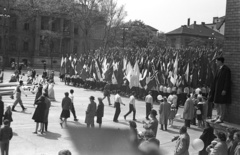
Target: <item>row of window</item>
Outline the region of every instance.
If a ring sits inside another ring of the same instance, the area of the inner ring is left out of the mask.
[[[9,44],[9,49],[10,51],[17,50],[17,42],[15,41],[10,41]],[[29,42],[25,41],[23,43],[23,49],[24,51],[28,51],[29,49]],[[0,49],[2,49],[2,40],[0,37]]]

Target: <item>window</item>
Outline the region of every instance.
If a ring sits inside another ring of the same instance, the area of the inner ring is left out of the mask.
[[[0,36],[0,50],[2,46],[2,38]]]
[[[76,26],[74,29],[74,34],[77,35],[78,35],[78,28]]]
[[[10,49],[11,51],[15,51],[16,49],[16,40],[12,40],[10,43]]]
[[[23,44],[23,49],[24,51],[28,51],[29,49],[29,43],[26,41],[24,41]]]
[[[10,23],[10,29],[12,30],[16,30],[17,28],[17,19],[13,18]]]
[[[27,31],[29,30],[29,23],[24,23],[24,30]]]

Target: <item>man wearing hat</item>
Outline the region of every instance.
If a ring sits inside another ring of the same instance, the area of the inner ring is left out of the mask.
[[[153,106],[153,100],[152,93],[150,90],[148,94],[145,98],[146,106],[146,119],[149,120],[149,115],[151,110]]]
[[[209,101],[215,103],[215,106],[217,110],[217,117],[211,121],[218,123],[222,123],[224,118],[226,104],[230,104],[231,102],[231,72],[229,68],[225,65],[224,64],[224,59],[223,57],[219,57],[216,59],[216,63],[218,68],[213,81],[212,84],[211,88]]]
[[[16,87],[15,91],[16,95],[16,99],[12,107],[12,111],[16,111],[15,108],[15,106],[19,103],[21,106],[23,111],[27,110],[26,109],[23,105],[21,97],[22,92],[27,98],[27,93],[26,95],[22,87],[23,85],[23,81],[20,81],[18,86]]]
[[[159,118],[159,122],[161,125],[161,130],[164,130],[163,127],[164,125],[165,127],[166,132],[167,130],[168,119],[169,117],[171,107],[170,102],[169,104],[166,97],[163,98],[161,95],[157,95],[159,96],[157,97],[160,102],[159,113],[160,114]]]

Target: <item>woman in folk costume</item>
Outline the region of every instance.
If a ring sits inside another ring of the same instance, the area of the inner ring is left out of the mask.
[[[55,97],[54,86],[54,82],[51,80],[49,84],[48,91],[48,96],[51,101],[56,101]]]
[[[90,102],[87,109],[86,114],[85,122],[87,125],[87,127],[90,127],[90,125],[93,129],[94,125],[94,119],[96,112],[97,106],[95,102],[94,101],[95,98],[92,96],[90,98]]]

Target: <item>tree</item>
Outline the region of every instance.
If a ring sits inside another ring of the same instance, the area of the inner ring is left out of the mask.
[[[104,48],[105,48],[112,45],[114,46],[114,42],[116,39],[118,31],[123,23],[123,21],[127,14],[125,10],[124,5],[119,6],[121,7],[116,6],[118,5],[116,1],[112,0],[104,0],[102,4],[102,9],[105,14],[107,18],[107,23],[104,30],[105,31],[103,39],[104,41]]]
[[[126,46],[133,47],[145,48],[154,43],[157,38],[157,31],[150,27],[151,26],[146,25],[141,21],[135,20],[137,21],[130,21],[124,24],[123,27],[125,31],[125,35],[123,39],[123,42],[125,42]],[[125,29],[126,28],[128,29]]]

